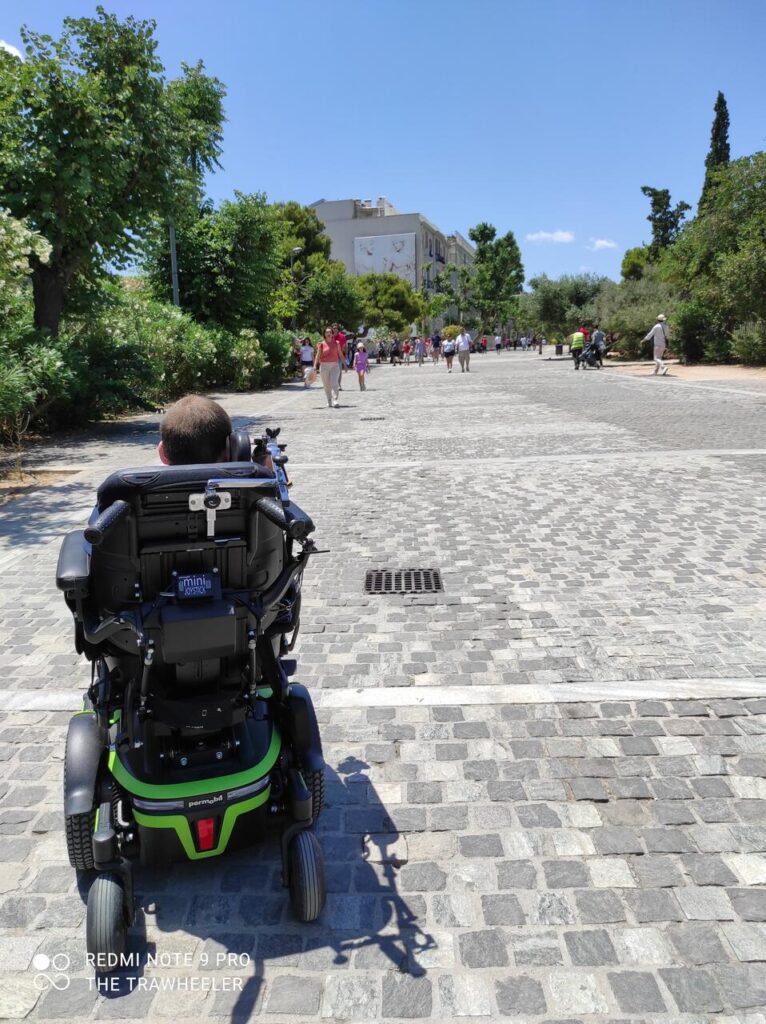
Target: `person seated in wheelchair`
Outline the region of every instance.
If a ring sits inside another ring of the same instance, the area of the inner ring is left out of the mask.
[[[234,461],[247,461],[252,455],[244,450],[247,444],[239,443],[228,414],[216,401],[202,396],[188,395],[174,403],[163,416],[160,426],[159,457],[164,465],[172,466],[220,463]],[[274,469],[270,454],[256,455],[253,461],[271,473]]]

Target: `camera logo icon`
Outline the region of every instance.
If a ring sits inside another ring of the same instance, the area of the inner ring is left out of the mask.
[[[32,966],[38,972],[34,978],[34,984],[38,991],[42,992],[52,988],[58,991],[64,991],[70,987],[71,979],[67,973],[71,964],[70,957],[64,953],[55,954],[52,958],[40,952],[33,957]],[[45,973],[50,971],[54,973]]]

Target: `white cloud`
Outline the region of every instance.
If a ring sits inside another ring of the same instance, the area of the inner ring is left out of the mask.
[[[20,59],[23,59],[21,52],[15,47],[0,38],[0,49],[4,50],[14,56]]]
[[[592,251],[597,251],[617,248],[617,243],[612,240],[606,239],[591,239],[592,244],[586,247],[588,249]]]
[[[534,242],[570,243],[575,240],[575,236],[573,232],[558,229],[552,232],[541,231],[530,233],[525,236],[527,241]]]

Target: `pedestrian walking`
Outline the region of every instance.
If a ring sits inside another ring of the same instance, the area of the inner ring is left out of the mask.
[[[573,370],[579,370],[581,358],[585,340],[582,330],[579,329],[572,334],[570,344],[570,350],[574,363]]]
[[[366,391],[366,375],[369,370],[369,361],[367,352],[363,343],[359,342],[354,356],[353,367],[357,371],[360,391]]]
[[[340,352],[339,366],[338,391],[342,390],[342,373],[346,363],[346,336],[337,323],[332,325],[332,329],[333,335],[339,346]]]
[[[469,334],[461,324],[461,332],[457,337],[455,343],[455,347],[462,372],[470,372],[470,360],[471,338]]]
[[[666,322],[668,320],[664,314],[659,314],[656,319],[656,323],[645,337],[643,341],[652,341],[653,347],[653,357],[655,365],[653,375],[667,375],[669,367],[663,361],[663,357],[667,349],[667,342],[669,334],[669,329]]]
[[[403,344],[403,348],[404,364],[409,366],[410,361],[412,345],[411,341],[406,338]]]
[[[398,365],[401,361],[401,350],[399,340],[395,337],[392,343],[390,351],[390,361],[392,365]]]
[[[442,342],[442,338],[437,328],[431,336],[431,354],[434,365],[438,364],[441,352]]]
[[[603,367],[603,357],[606,351],[606,338],[605,333],[601,330],[599,325],[597,324],[594,329],[592,336],[593,345],[595,345],[599,366]]]
[[[422,367],[426,352],[426,340],[422,337],[418,337],[415,342],[415,356],[417,364]]]
[[[455,352],[455,343],[452,339],[447,339],[444,344],[443,349],[443,353],[449,374],[452,372],[452,365]]]
[[[314,369],[319,371],[326,396],[328,407],[339,408],[338,396],[342,362],[342,354],[340,345],[331,327],[327,327],[324,333],[323,339],[317,347],[314,363]]]
[[[312,371],[315,354],[310,338],[304,336],[300,348],[300,361],[304,383],[304,387],[309,387],[308,377]]]
[[[503,340],[501,334],[496,334],[494,337],[494,345],[496,353],[498,353],[502,350],[503,344]]]

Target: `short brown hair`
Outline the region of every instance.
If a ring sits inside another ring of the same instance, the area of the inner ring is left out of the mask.
[[[229,416],[221,406],[213,400],[199,396],[189,395],[179,400],[168,409],[161,422],[160,435],[168,462],[174,465],[185,465],[199,463],[212,463],[220,460],[224,454],[227,440],[232,431],[232,424]]]

